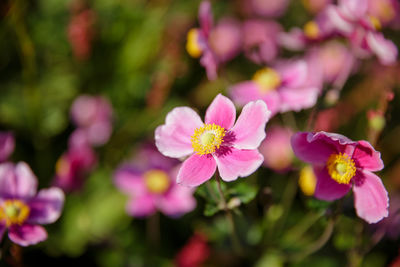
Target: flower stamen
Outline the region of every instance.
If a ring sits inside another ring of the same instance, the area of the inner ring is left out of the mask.
[[[1,204],[0,209],[0,220],[5,220],[7,228],[8,227],[15,224],[19,225],[22,225],[28,217],[30,212],[30,210],[28,206],[23,202],[19,200],[6,200]]]
[[[170,181],[168,176],[167,173],[161,170],[150,170],[144,173],[144,178],[145,184],[147,188],[151,193],[160,194],[164,193],[165,192],[169,189],[170,185]]]
[[[332,154],[329,158],[327,162],[327,166],[328,172],[332,179],[339,183],[340,184],[349,184],[351,180],[354,176],[356,171],[355,163],[354,162],[347,154],[340,153],[338,154]]]
[[[260,88],[261,93],[266,93],[272,90],[274,90],[281,85],[281,78],[278,72],[271,68],[264,68],[262,69],[257,71],[253,76],[252,80],[258,84]]]
[[[195,152],[200,155],[210,154],[215,152],[219,148],[223,141],[223,137],[224,137],[226,132],[225,129],[218,125],[214,124],[205,124],[203,127],[197,128],[191,138],[192,146]]]
[[[186,49],[190,56],[194,58],[197,58],[201,56],[202,52],[202,50],[200,46],[199,45],[198,38],[199,40],[199,32],[198,30],[193,28],[194,29],[190,29],[187,35]]]

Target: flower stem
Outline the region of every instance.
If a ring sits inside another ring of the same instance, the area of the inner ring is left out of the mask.
[[[239,254],[241,254],[242,250],[239,239],[236,233],[235,225],[234,221],[233,216],[230,209],[228,207],[222,190],[221,183],[219,176],[216,173],[215,177],[217,182],[218,191],[220,196],[220,202],[224,210],[225,210],[226,218],[228,222],[230,229],[234,250]]]

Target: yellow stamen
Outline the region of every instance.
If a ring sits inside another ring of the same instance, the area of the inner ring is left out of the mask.
[[[354,176],[356,171],[355,163],[354,162],[347,154],[340,153],[338,154],[332,154],[329,158],[327,162],[327,166],[328,172],[332,178],[333,179],[337,182],[341,184],[349,184],[351,180]]]
[[[306,36],[307,37],[311,39],[315,39],[319,37],[320,31],[319,27],[317,23],[313,21],[310,21],[304,25],[304,33]]]
[[[199,33],[198,30],[193,28],[194,29],[190,29],[187,35],[186,49],[190,56],[194,58],[197,58],[201,56],[202,52],[202,50],[199,45],[198,38]]]
[[[382,26],[380,21],[377,17],[373,16],[369,16],[369,19],[376,31],[377,29],[378,31],[381,30]]]
[[[1,204],[0,209],[0,220],[5,220],[6,224],[7,228],[8,227],[15,224],[22,225],[28,217],[30,212],[30,210],[28,206],[23,202],[19,200],[6,200]]]
[[[300,172],[299,183],[300,188],[305,195],[308,196],[312,196],[314,193],[316,185],[316,177],[315,175],[312,167],[308,165],[308,166],[303,167]]]
[[[151,171],[147,171],[144,175],[145,184],[147,188],[151,193],[160,194],[161,194],[167,191],[170,186],[170,180],[168,176],[164,171],[160,170],[149,170]]]
[[[253,76],[252,80],[258,84],[262,93],[266,93],[279,87],[281,83],[281,79],[279,73],[273,69],[269,68],[264,68],[262,69],[257,71]]]
[[[203,127],[197,128],[191,138],[192,146],[194,150],[197,154],[202,155],[214,153],[216,149],[218,149],[223,141],[223,137],[225,136],[225,129],[218,125],[212,124],[205,124]]]

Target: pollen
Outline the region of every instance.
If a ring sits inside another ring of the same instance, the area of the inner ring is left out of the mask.
[[[375,30],[379,31],[380,29],[381,31],[382,26],[380,21],[377,17],[373,16],[369,16],[369,19]]]
[[[188,53],[191,57],[196,58],[200,57],[202,53],[202,50],[200,46],[199,45],[198,38],[199,40],[199,34],[198,30],[193,28],[194,29],[189,30],[188,34],[187,35],[186,49]]]
[[[195,152],[200,155],[211,154],[215,152],[219,148],[223,141],[223,137],[225,136],[225,129],[215,124],[205,124],[203,127],[197,128],[191,138],[192,146]]]
[[[332,154],[329,158],[327,162],[327,166],[328,172],[332,179],[341,184],[349,184],[351,180],[354,176],[356,171],[355,163],[354,162],[347,154],[340,153],[338,154]]]
[[[315,39],[319,37],[320,31],[320,30],[317,23],[314,21],[309,21],[309,22],[305,24],[303,29],[306,36],[311,39]]]
[[[23,202],[19,200],[7,200],[2,203],[0,207],[0,220],[5,221],[7,227],[17,224],[17,225],[21,225],[25,222],[29,215],[30,211],[29,207]]]
[[[252,80],[258,84],[262,93],[266,93],[272,90],[274,90],[281,85],[281,80],[280,76],[278,72],[271,68],[264,68],[262,69],[257,71],[253,76]]]
[[[151,193],[160,194],[164,193],[165,192],[169,189],[170,185],[170,180],[167,173],[161,170],[150,170],[144,173],[144,178],[145,184],[147,188]]]

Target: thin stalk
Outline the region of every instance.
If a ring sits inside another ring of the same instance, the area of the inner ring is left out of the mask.
[[[151,244],[152,247],[157,249],[159,247],[160,237],[160,224],[159,219],[160,221],[159,213],[156,212],[156,213],[149,217],[147,221],[147,225],[146,226],[148,243]]]

